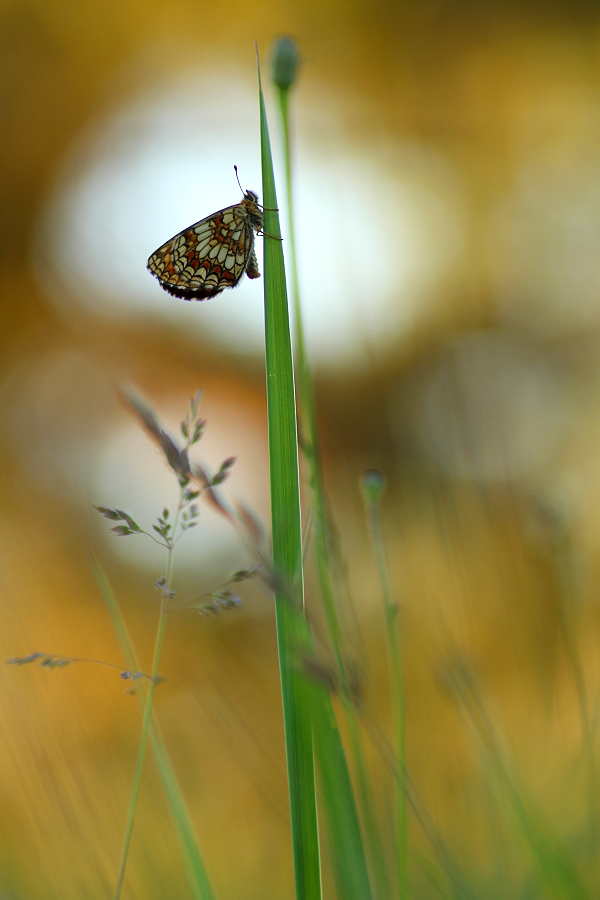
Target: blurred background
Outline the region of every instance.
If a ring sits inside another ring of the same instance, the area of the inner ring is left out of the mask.
[[[0,90],[3,124],[0,151],[0,509],[3,660],[37,651],[124,663],[87,557],[97,553],[117,594],[144,665],[149,668],[160,597],[152,587],[166,564],[159,547],[139,536],[117,540],[91,504],[124,507],[146,527],[177,498],[177,486],[155,448],[117,401],[118,384],[135,385],[174,431],[199,386],[208,425],[197,456],[213,469],[227,456],[239,457],[225,490],[269,521],[261,279],[205,303],[186,303],[164,293],[144,268],[148,254],[182,228],[240,199],[234,163],[244,188],[261,191],[254,39],[268,71],[268,46],[282,32],[298,37],[304,60],[293,104],[299,273],[322,432],[325,480],[338,530],[345,616],[368,715],[387,735],[389,712],[381,597],[357,480],[367,467],[384,472],[383,531],[406,653],[408,766],[428,813],[478,897],[544,897],[534,859],[494,774],[455,671],[466,672],[506,764],[557,845],[566,849],[591,897],[598,892],[595,744],[600,706],[600,19],[597,4],[581,0],[399,3],[331,0],[243,4],[6,0],[0,10]],[[168,622],[156,708],[219,898],[292,897],[293,883],[273,608],[266,590],[243,584],[244,609],[210,619],[182,612]],[[139,708],[114,670],[83,663],[58,671],[0,666],[0,890],[3,898],[107,898],[114,884],[140,730]],[[123,897],[188,897],[181,859],[153,760],[148,756]],[[199,527],[178,545],[174,582],[178,592],[207,590],[249,559],[243,546],[213,513],[203,510]],[[416,864],[428,841],[417,820],[411,822],[415,896],[439,896]],[[282,149],[271,88],[266,98],[283,208]],[[389,774],[374,745],[370,752],[383,822]],[[319,604],[308,551],[307,603]]]

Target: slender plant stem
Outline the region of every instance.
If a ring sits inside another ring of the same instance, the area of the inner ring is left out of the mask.
[[[149,730],[152,718],[153,699],[156,686],[161,653],[164,636],[168,606],[169,594],[172,578],[173,540],[169,540],[167,566],[165,580],[166,584],[161,594],[161,604],[159,620],[155,641],[151,673],[151,678],[146,699],[141,736],[129,805],[118,875],[113,898],[119,900],[123,883],[131,840],[145,754]],[[173,537],[175,536],[180,515],[183,504],[183,491],[173,524]]]
[[[466,666],[463,664],[455,668],[453,686],[464,706],[482,746],[493,766],[503,790],[503,796],[509,799],[515,812],[525,838],[536,859],[540,881],[548,890],[548,895],[566,900],[588,900],[590,895],[579,877],[576,861],[553,836],[551,830],[540,812],[518,783],[501,750],[500,742],[473,679]]]
[[[114,893],[114,900],[119,900],[121,892],[131,839],[133,826],[146,747],[149,727],[151,719],[153,700],[156,683],[153,679],[149,687],[144,714],[142,732],[130,800],[118,876]],[[161,601],[161,609],[155,644],[152,671],[153,678],[158,674],[158,667],[166,620],[166,610],[164,606],[164,601]]]
[[[379,826],[373,802],[373,789],[366,762],[362,731],[355,709],[348,703],[344,704],[345,717],[353,759],[354,771],[357,784],[357,794],[363,820],[363,825],[369,851],[370,870],[374,893],[378,900],[384,900],[389,897],[389,887]]]
[[[409,893],[408,870],[408,848],[407,807],[405,777],[405,711],[402,648],[398,633],[397,620],[398,609],[393,599],[381,533],[379,502],[383,486],[383,477],[378,473],[368,473],[363,479],[363,486],[369,522],[375,550],[384,603],[390,672],[390,677],[394,725],[395,764],[399,777],[396,788],[395,818],[396,832],[396,853],[398,865],[398,900],[407,900]],[[370,490],[366,479],[370,480]]]

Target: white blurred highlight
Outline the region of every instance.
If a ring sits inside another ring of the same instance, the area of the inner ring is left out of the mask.
[[[63,310],[67,295],[73,303],[106,317],[169,320],[187,332],[236,350],[263,352],[262,282],[243,281],[238,288],[200,306],[167,296],[145,269],[147,257],[171,236],[209,214],[242,199],[232,169],[237,162],[243,187],[261,191],[256,87],[229,69],[220,76],[214,70],[187,74],[180,81],[138,97],[94,125],[66,161],[40,223],[35,263],[40,282]],[[464,245],[460,194],[450,169],[439,157],[413,145],[352,142],[344,133],[341,109],[320,85],[318,95],[300,113],[296,200],[299,267],[309,351],[320,364],[365,363],[371,350],[390,346],[432,308],[436,286],[453,271]],[[271,138],[277,145],[278,122],[272,115]],[[298,92],[298,104],[311,91]]]

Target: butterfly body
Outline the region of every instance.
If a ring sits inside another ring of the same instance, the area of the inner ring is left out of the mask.
[[[258,203],[258,197],[253,191],[246,191],[240,203],[221,210],[182,231],[159,248],[148,259],[147,268],[158,280],[162,288],[175,296],[190,300],[202,300],[215,296],[223,290],[237,285],[245,273],[251,278],[260,277],[254,246],[255,233],[263,230],[263,213]]]

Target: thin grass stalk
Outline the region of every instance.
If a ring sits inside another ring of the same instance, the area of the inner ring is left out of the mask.
[[[358,805],[361,811],[369,856],[370,869],[372,878],[374,895],[381,900],[386,900],[389,896],[389,883],[385,861],[382,836],[373,801],[373,787],[366,761],[363,739],[360,725],[355,708],[345,703],[345,720],[347,727],[353,763],[353,770],[357,784]]]
[[[119,900],[121,892],[131,840],[143,765],[151,716],[160,656],[164,635],[166,620],[165,611],[161,600],[161,609],[156,636],[151,673],[151,679],[147,694],[141,736],[129,805],[125,831],[118,874],[114,894],[114,900]]]
[[[547,890],[548,896],[572,900],[590,900],[590,895],[582,881],[571,853],[565,850],[554,836],[539,810],[535,809],[510,771],[509,765],[503,756],[498,740],[470,673],[462,663],[454,668],[452,685],[461,701],[496,775],[504,797],[508,798],[537,865],[540,881]]]
[[[151,671],[151,678],[147,693],[141,736],[129,805],[119,869],[114,893],[113,900],[119,900],[123,883],[131,840],[139,792],[140,783],[152,714],[153,702],[157,681],[161,653],[166,623],[168,598],[167,591],[171,590],[173,546],[169,546],[168,552],[166,574],[166,591],[162,591],[159,621],[156,634]],[[177,523],[176,517],[173,530],[175,534]]]
[[[321,880],[311,716],[306,686],[296,670],[306,636],[303,621],[303,582],[297,434],[293,369],[286,283],[269,134],[259,69],[259,91],[263,198],[265,207],[264,230],[264,292],[267,398],[273,553],[277,634],[284,721],[296,893],[297,900],[314,900],[321,897]]]
[[[598,829],[598,782],[595,757],[593,728],[590,719],[588,698],[584,671],[575,636],[572,619],[572,607],[578,601],[576,563],[571,539],[568,531],[555,529],[560,539],[556,541],[555,552],[558,579],[558,604],[559,622],[566,656],[571,669],[577,697],[582,738],[582,746],[587,768],[588,780],[587,802],[588,806],[588,830],[590,838],[590,848],[594,853],[597,849]]]
[[[363,743],[355,707],[350,703],[343,649],[344,641],[335,599],[329,549],[331,542],[328,505],[323,484],[319,436],[316,418],[313,385],[306,351],[295,247],[295,222],[293,198],[289,104],[290,91],[295,79],[298,61],[297,48],[292,39],[282,37],[276,46],[273,79],[277,92],[283,142],[288,220],[289,247],[294,316],[294,347],[296,366],[298,399],[305,428],[303,435],[303,451],[309,467],[309,484],[311,489],[317,568],[321,595],[331,642],[342,684],[342,690],[345,701],[343,705],[358,788],[359,801],[370,853],[376,896],[384,898],[388,897],[388,888],[382,852],[382,842],[372,800],[373,793],[365,760]]]
[[[181,847],[188,880],[195,900],[216,900],[207,872],[194,832],[191,819],[170,761],[162,736],[156,723],[153,719],[150,724],[149,733],[150,742],[173,818]],[[127,665],[131,671],[139,671],[139,666],[132,643],[115,595],[99,562],[95,557],[90,557],[90,564],[95,578],[112,620]],[[136,693],[143,714],[145,708],[146,697],[141,684]]]
[[[382,761],[393,777],[399,789],[403,790],[407,804],[411,809],[434,853],[433,865],[437,864],[446,879],[447,888],[456,900],[477,900],[476,895],[469,885],[460,865],[450,852],[419,793],[417,788],[406,771],[398,772],[395,750],[391,746],[373,718],[367,717],[367,730],[372,743]]]
[[[368,520],[375,550],[384,605],[390,672],[390,680],[394,730],[395,767],[399,777],[396,784],[395,811],[395,836],[398,873],[398,900],[407,900],[409,895],[408,856],[408,835],[405,752],[405,709],[402,649],[398,631],[398,606],[394,603],[381,533],[380,520],[380,500],[384,485],[383,476],[378,472],[372,471],[363,476],[362,485]]]

